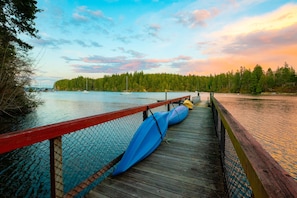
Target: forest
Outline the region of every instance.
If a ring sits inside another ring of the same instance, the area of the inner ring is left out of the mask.
[[[297,77],[294,68],[285,62],[283,67],[278,67],[276,71],[273,71],[269,68],[265,73],[260,65],[256,65],[253,70],[247,69],[244,67],[240,67],[235,73],[233,71],[216,75],[203,76],[170,74],[165,73],[157,74],[145,74],[141,71],[139,72],[119,74],[115,74],[96,79],[86,78],[82,76],[72,79],[63,79],[55,82],[54,87],[55,90],[64,91],[77,91],[86,89],[90,91],[111,91],[118,92],[126,90],[126,78],[128,78],[128,90],[132,92],[161,92],[166,90],[171,91],[191,91],[210,92],[233,93],[256,94],[260,94],[264,92],[291,93],[297,93]]]
[[[30,38],[38,38],[38,31],[35,27],[35,21],[37,13],[41,12],[41,10],[37,8],[37,1],[33,0],[12,1],[4,0],[0,0],[0,119],[3,117],[12,117],[27,113],[31,111],[41,103],[35,98],[34,94],[27,93],[24,88],[31,85],[33,70],[33,60],[30,58],[29,53],[33,46],[26,42],[30,39],[24,39],[26,34]]]

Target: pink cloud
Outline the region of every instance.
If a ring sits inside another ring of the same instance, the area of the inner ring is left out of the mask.
[[[173,61],[170,59],[147,59],[146,62],[153,63],[167,63]]]
[[[131,61],[126,63],[125,63],[121,65],[119,69],[122,71],[137,71],[141,66],[141,62],[139,61]]]
[[[179,56],[173,59],[176,60],[191,60],[192,58],[193,57],[182,55]]]
[[[177,14],[176,13],[176,17],[179,23],[180,23],[191,28],[194,28],[198,26],[207,26],[207,25],[206,21],[212,18],[213,18],[219,14],[219,10],[217,8],[213,8],[209,10],[201,9],[203,10],[195,10],[191,12],[181,12]]]
[[[233,43],[227,46],[223,49],[223,53],[225,53],[227,58],[234,57],[230,59],[235,63],[240,64],[240,63],[253,68],[257,64],[263,65],[263,68],[267,69],[270,67],[275,69],[286,61],[290,64],[297,66],[297,42],[297,23],[293,25],[282,29],[276,30],[272,30],[264,31],[253,33],[243,36],[239,36],[235,39]]]
[[[202,26],[206,26],[206,20],[207,20],[214,17],[219,13],[218,9],[215,8],[209,11],[207,10],[194,10],[192,14],[191,21],[192,22],[192,26],[196,26],[198,25]]]
[[[125,72],[142,71],[151,69],[155,68],[159,68],[162,66],[166,66],[170,67],[180,68],[180,65],[175,63],[182,63],[191,60],[191,57],[181,55],[175,58],[163,59],[146,59],[142,58],[134,59],[130,59],[126,57],[122,57],[118,56],[114,57],[94,56],[86,57],[79,59],[72,59],[68,57],[62,57],[69,62],[73,60],[74,61],[80,61],[82,64],[76,64],[72,65],[74,72],[91,73],[114,73]]]
[[[297,70],[297,42],[296,44],[286,45],[281,46],[281,45],[276,48],[263,48],[258,51],[242,51],[239,53],[231,54],[227,54],[223,56],[219,57],[210,57],[207,59],[198,59],[185,62],[181,64],[181,70],[186,74],[206,75],[215,74],[225,73],[233,71],[234,72],[240,68],[240,66],[244,66],[245,68],[252,69],[258,64],[261,65],[265,72],[269,68],[276,70],[278,66],[283,66],[284,62],[286,62]]]
[[[197,42],[197,49],[204,52],[206,58],[202,59],[196,59],[193,57],[182,55],[176,57],[159,59],[144,58],[145,56],[138,53],[139,52],[118,48],[123,52],[131,56],[120,56],[110,57],[94,55],[96,56],[85,57],[74,61],[81,61],[82,65],[76,65],[73,70],[88,73],[98,72],[109,73],[113,73],[139,71],[143,71],[156,68],[166,67],[166,72],[177,71],[181,74],[188,74],[205,75],[225,73],[229,71],[236,71],[242,66],[252,69],[259,63],[265,71],[269,68],[276,70],[277,67],[282,65],[286,62],[296,68],[297,64],[297,23],[278,29],[269,29],[258,31],[247,32],[246,34],[224,35],[218,39],[214,39],[210,41]],[[206,12],[197,12],[197,17],[204,21],[211,16]],[[72,61],[71,57],[66,60]],[[200,20],[195,19],[197,23]]]
[[[296,43],[297,39],[297,23],[293,25],[282,29],[276,30],[272,30],[262,31],[251,33],[246,35],[238,36],[234,37],[232,43],[228,43],[228,45],[225,45],[222,51],[223,53],[227,53],[238,54],[250,52],[251,53],[255,52],[254,53],[265,50],[271,50],[271,48],[277,49],[277,48],[295,43]]]
[[[196,43],[197,49],[204,54],[207,58],[188,61],[187,60],[185,68],[180,69],[187,73],[202,74],[224,73],[231,70],[236,71],[241,66],[252,69],[254,68],[256,64],[260,64],[264,70],[271,69],[276,70],[278,66],[283,66],[284,62],[285,62],[297,69],[297,23],[296,4],[287,4],[270,13],[264,14],[260,16],[247,18],[238,21],[232,24],[228,24],[219,31],[212,33],[205,41]],[[207,18],[207,13],[199,13]]]

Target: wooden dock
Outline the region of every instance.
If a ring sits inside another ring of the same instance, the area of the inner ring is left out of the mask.
[[[201,107],[201,104],[190,111],[188,117],[182,123],[172,126],[168,129],[166,138],[154,153],[121,175],[114,177],[109,177],[91,191],[85,197],[89,198],[100,197],[192,197],[226,197],[223,174],[219,149],[218,140],[215,134],[211,109],[207,107]]]

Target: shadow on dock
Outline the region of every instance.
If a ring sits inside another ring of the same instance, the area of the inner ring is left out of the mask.
[[[145,159],[134,166],[126,172],[116,177],[109,177],[96,187],[86,196],[87,198],[100,197],[226,197],[225,193],[224,180],[218,142],[215,132],[211,109],[207,107],[209,103],[201,102],[196,104],[194,109],[190,111],[188,116],[182,123],[170,127],[167,132],[167,136],[155,152]]]

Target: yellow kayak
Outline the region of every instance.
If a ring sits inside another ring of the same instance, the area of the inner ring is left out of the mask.
[[[183,104],[184,105],[187,107],[188,107],[188,109],[192,110],[193,108],[193,103],[189,100],[185,100]]]

